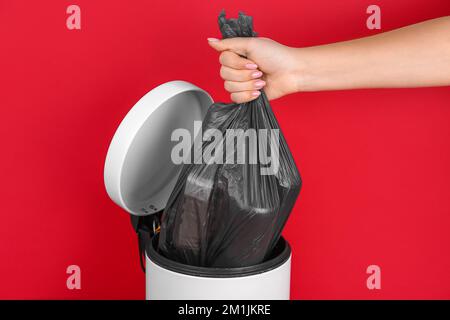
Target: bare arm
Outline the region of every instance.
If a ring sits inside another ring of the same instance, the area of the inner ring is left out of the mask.
[[[370,88],[405,87],[437,86],[450,85],[450,16],[420,23],[377,35],[360,39],[321,46],[299,49],[298,54],[304,69],[301,77],[300,90],[320,90]]]

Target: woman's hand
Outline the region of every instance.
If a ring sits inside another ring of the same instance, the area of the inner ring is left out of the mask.
[[[297,91],[299,76],[299,62],[296,58],[296,49],[282,45],[270,39],[264,38],[235,38],[220,40],[213,38],[208,38],[209,45],[221,53],[219,59],[222,66],[220,72],[221,77],[225,80],[224,85],[225,89],[230,93],[231,100],[237,103],[247,102],[256,99],[260,94],[260,89],[264,88],[267,97],[271,100]]]
[[[252,100],[259,96],[259,89],[264,88],[269,99],[274,99],[284,95],[300,91],[341,90],[345,89],[444,86],[450,85],[450,16],[427,21],[365,38],[306,48],[294,48],[285,46],[267,38],[233,38],[222,40],[208,39],[211,46],[220,52],[221,75],[225,82],[225,89],[231,93],[231,99],[235,102],[240,103]]]

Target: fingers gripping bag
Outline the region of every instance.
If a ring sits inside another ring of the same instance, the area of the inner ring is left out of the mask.
[[[162,216],[158,247],[160,252],[168,258],[186,264],[205,267],[218,267],[225,268],[250,266],[263,262],[270,254],[279,238],[301,188],[301,179],[291,154],[263,90],[258,98],[247,103],[235,104],[214,103],[209,109],[202,124],[201,132],[197,136],[191,150],[191,162],[184,165]],[[223,38],[242,37],[254,37],[252,18],[240,12],[238,19],[226,19],[223,11],[219,17],[219,25]]]

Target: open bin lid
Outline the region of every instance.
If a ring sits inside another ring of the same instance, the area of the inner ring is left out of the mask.
[[[112,139],[106,157],[104,171],[104,182],[108,194],[113,201],[131,214],[141,216],[152,214],[164,209],[181,170],[183,164],[175,165],[171,158],[171,150],[177,142],[171,140],[172,131],[179,128],[187,129],[194,138],[194,121],[202,121],[209,106],[214,102],[207,92],[190,83],[183,81],[171,81],[155,88],[142,97],[132,108],[121,122]]]

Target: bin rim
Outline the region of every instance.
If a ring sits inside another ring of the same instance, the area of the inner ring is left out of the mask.
[[[281,236],[273,250],[272,257],[262,263],[250,266],[242,267],[224,268],[212,267],[212,268],[189,265],[174,261],[164,256],[157,250],[158,244],[158,233],[154,237],[148,240],[145,246],[145,252],[146,256],[149,260],[162,268],[178,273],[197,277],[218,278],[227,278],[244,277],[261,274],[278,268],[291,258],[291,248],[288,242]]]

